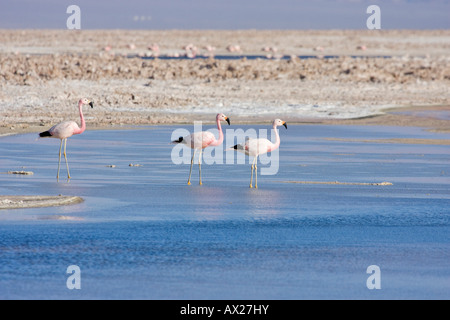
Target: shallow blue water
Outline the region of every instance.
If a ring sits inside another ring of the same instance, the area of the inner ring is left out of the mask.
[[[62,162],[60,182],[56,181],[57,156],[60,141],[49,139],[36,140],[36,134],[0,137],[0,172],[15,170],[34,171],[32,176],[0,175],[0,195],[76,195],[84,198],[84,203],[62,207],[10,210],[0,210],[0,298],[7,299],[369,299],[450,299],[450,211],[450,149],[443,145],[386,144],[350,141],[344,139],[421,138],[448,139],[450,135],[431,133],[414,128],[302,125],[289,125],[289,130],[280,129],[281,141],[278,174],[258,177],[259,190],[249,189],[250,164],[203,164],[203,186],[198,185],[198,168],[194,165],[192,186],[186,186],[189,164],[176,165],[171,162],[171,134],[177,127],[143,127],[132,130],[89,131],[69,139],[68,154],[72,178],[69,183],[64,179],[66,167]],[[392,182],[393,186],[305,184],[285,183],[289,181]],[[69,290],[66,286],[68,265],[79,265],[81,272],[81,290]],[[372,264],[380,267],[381,289],[368,290],[366,268]],[[225,141],[226,148],[236,141]],[[62,220],[57,217],[68,217],[74,220]]]

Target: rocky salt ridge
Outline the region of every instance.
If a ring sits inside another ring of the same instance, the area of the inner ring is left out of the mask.
[[[150,60],[137,57],[131,58],[120,56],[100,55],[96,54],[88,55],[67,54],[45,55],[26,55],[2,54],[0,58],[0,83],[5,84],[30,86],[54,80],[76,80],[97,81],[101,79],[148,79],[149,83],[153,80],[178,80],[189,79],[194,80],[217,81],[232,79],[248,81],[263,80],[301,80],[305,82],[324,79],[330,81],[349,83],[371,83],[404,84],[433,81],[450,81],[450,57],[401,57],[386,58],[372,57],[354,58],[350,57],[309,59],[302,59],[294,58],[287,60],[249,60],[245,59],[235,60],[198,59],[194,60]]]
[[[351,119],[380,114],[388,107],[419,105],[425,106],[450,105],[450,58],[448,54],[450,33],[446,31],[415,32],[395,31],[372,33],[361,31],[297,32],[265,31],[259,32],[167,31],[85,31],[77,33],[45,31],[6,31],[1,33],[0,58],[0,129],[13,131],[30,126],[47,126],[61,120],[78,120],[76,105],[79,98],[86,95],[95,101],[95,109],[84,112],[89,127],[119,125],[138,125],[188,122],[209,119],[215,112],[226,112],[234,116],[235,123],[270,118],[279,113],[299,121],[310,119]],[[181,49],[183,43],[192,42],[203,48],[210,42],[216,47],[216,54],[235,54],[226,50],[230,43],[239,43],[243,54],[261,53],[267,38],[271,40],[282,54],[318,54],[318,59],[222,60],[213,59],[155,60],[143,59],[136,55],[141,50],[151,50],[145,44],[154,40],[160,43],[161,55]],[[319,57],[325,54],[339,54],[340,58],[326,59]],[[111,50],[106,50],[101,41],[115,43]],[[364,58],[351,58],[356,54],[368,55]],[[388,59],[375,57],[377,55],[391,55]],[[362,49],[361,43],[369,43]]]

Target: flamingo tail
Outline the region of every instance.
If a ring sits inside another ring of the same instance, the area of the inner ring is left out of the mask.
[[[238,144],[234,146],[229,148],[225,149],[225,151],[236,150],[244,150],[244,147],[241,145]]]
[[[177,140],[172,141],[172,143],[176,144],[181,143],[182,143],[183,139],[183,137],[179,137],[179,139]]]
[[[50,137],[52,136],[50,132],[48,131],[47,131],[40,133],[39,136],[42,137]]]

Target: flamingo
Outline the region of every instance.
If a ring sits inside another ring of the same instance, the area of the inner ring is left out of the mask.
[[[245,154],[249,156],[253,156],[254,158],[251,168],[251,173],[250,188],[253,188],[253,173],[255,170],[255,188],[258,188],[257,183],[257,162],[258,156],[275,150],[279,148],[280,144],[280,139],[277,127],[283,125],[287,130],[287,126],[286,122],[276,118],[273,122],[273,128],[275,132],[276,138],[276,142],[274,143],[267,139],[257,139],[249,138],[242,144],[238,144],[227,150],[235,150]]]
[[[81,122],[81,129],[76,122],[72,121],[68,121],[62,122],[54,126],[47,131],[41,133],[38,135],[42,138],[57,138],[61,140],[60,148],[59,153],[59,158],[57,178],[59,180],[60,165],[61,159],[61,152],[63,143],[64,141],[64,156],[66,163],[67,171],[68,175],[68,179],[70,179],[69,165],[68,164],[66,153],[67,138],[68,138],[75,134],[80,134],[84,132],[86,128],[86,125],[82,111],[82,105],[90,105],[93,109],[93,102],[86,98],[83,98],[79,100],[78,106]]]
[[[190,171],[187,185],[191,185],[191,176],[194,157],[197,151],[200,151],[199,158],[199,184],[202,185],[201,172],[201,158],[203,150],[207,147],[212,147],[222,145],[224,138],[220,122],[225,120],[230,126],[230,119],[222,113],[218,113],[216,117],[216,121],[219,132],[219,139],[217,140],[215,136],[211,132],[205,131],[199,132],[195,132],[185,137],[181,137],[177,140],[171,142],[174,143],[180,143],[184,144],[195,150],[191,159]]]

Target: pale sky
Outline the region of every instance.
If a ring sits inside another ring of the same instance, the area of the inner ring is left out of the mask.
[[[65,13],[69,5],[79,5],[81,12],[81,29],[229,29],[366,29],[366,19],[371,16],[365,12],[368,6],[374,4],[381,8],[381,29],[450,29],[450,0],[388,0],[382,1],[372,0],[319,0],[315,1],[299,0],[133,0],[0,0],[0,29],[65,29],[70,14]]]

